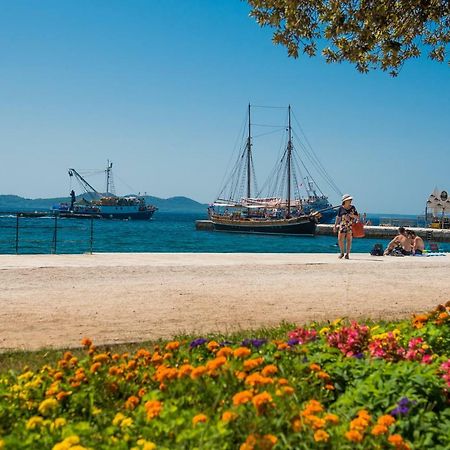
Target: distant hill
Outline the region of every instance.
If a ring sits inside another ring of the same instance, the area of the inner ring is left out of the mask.
[[[70,202],[70,197],[52,198],[43,198],[31,199],[25,198],[15,195],[0,195],[0,211],[19,211],[46,210],[50,209],[61,202]],[[208,206],[186,197],[180,196],[173,197],[166,199],[150,196],[145,196],[146,203],[155,205],[162,212],[192,212],[205,211]]]

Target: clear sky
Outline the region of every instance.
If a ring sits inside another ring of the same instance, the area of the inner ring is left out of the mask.
[[[379,71],[361,75],[349,64],[327,65],[320,57],[289,59],[284,48],[272,45],[270,29],[262,29],[249,17],[247,4],[238,0],[76,0],[0,0],[0,194],[14,194],[34,198],[66,195],[70,186],[66,168],[101,169],[108,158],[113,161],[119,193],[128,193],[130,189],[165,198],[182,194],[202,202],[213,201],[219,189],[243,121],[248,103],[267,105],[292,105],[309,141],[341,191],[352,194],[359,211],[394,213],[422,213],[428,195],[435,186],[450,190],[450,67],[422,58],[405,64],[397,79]],[[266,148],[254,156],[261,179],[270,171],[272,163]],[[96,183],[101,190],[104,182],[100,177]],[[333,203],[338,198],[329,191]]]

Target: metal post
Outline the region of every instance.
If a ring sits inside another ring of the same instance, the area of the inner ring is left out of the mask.
[[[93,252],[93,229],[94,231],[93,222],[93,218],[91,218],[90,235],[90,254],[94,253]]]
[[[17,213],[16,216],[16,240],[15,244],[16,256],[19,252],[19,213]]]
[[[55,213],[54,220],[54,226],[53,243],[53,253],[56,254],[57,248],[57,216]]]

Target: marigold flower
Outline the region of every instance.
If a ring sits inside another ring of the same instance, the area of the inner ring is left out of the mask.
[[[247,357],[251,354],[251,350],[249,348],[245,347],[240,347],[236,349],[235,349],[233,353],[235,358],[243,358]]]
[[[248,371],[252,370],[260,365],[264,362],[264,358],[262,357],[257,357],[259,358],[255,358],[244,361],[244,370]]]
[[[219,348],[220,346],[218,342],[214,341],[209,341],[207,345],[208,350],[213,351]]]
[[[221,420],[224,422],[229,422],[234,420],[238,417],[236,413],[229,411],[225,411],[222,415]]]
[[[194,368],[189,364],[183,364],[178,370],[178,378],[183,378],[181,377],[189,376]]]
[[[345,433],[345,435],[346,439],[352,442],[362,442],[363,438],[363,435],[358,431],[351,430]]]
[[[396,449],[401,450],[409,450],[410,446],[404,441],[402,436],[398,434],[394,434],[388,437],[388,442],[396,448]]]
[[[62,401],[64,398],[69,397],[72,393],[72,391],[61,391],[56,395],[56,399],[59,401]]]
[[[27,430],[33,430],[43,425],[44,419],[40,416],[34,416],[29,419],[28,420],[25,426]]]
[[[150,400],[145,403],[145,407],[147,415],[147,419],[151,420],[156,417],[160,415],[161,412],[163,407],[163,403],[157,400]]]
[[[92,344],[92,340],[86,337],[85,337],[81,340],[81,344],[82,346],[87,348],[91,346]]]
[[[66,450],[71,449],[71,450],[76,448],[79,450],[84,450],[85,448],[79,445],[78,445],[80,441],[79,437],[77,435],[73,435],[66,438],[61,442],[54,445],[52,449],[53,450]]]
[[[136,443],[142,447],[142,450],[152,450],[156,449],[156,444],[153,443],[153,442],[145,440],[146,439],[139,439]]]
[[[256,395],[252,398],[252,402],[256,409],[258,413],[262,412],[266,404],[271,403],[272,403],[273,400],[271,395],[266,391]]]
[[[203,423],[207,422],[208,419],[206,415],[204,414],[197,414],[197,415],[193,417],[192,422],[194,426],[198,423]]]
[[[315,371],[319,371],[321,370],[321,366],[315,363],[311,363],[313,364],[310,364],[309,368],[311,369],[309,370]]]
[[[330,375],[327,373],[323,371],[321,371],[317,373],[317,377],[321,379],[327,380],[330,379]]]
[[[253,395],[251,391],[246,390],[238,393],[233,396],[233,405],[237,406],[248,402],[252,399]]]
[[[334,385],[329,383],[330,384],[326,384],[324,387],[325,389],[330,390],[335,390],[335,386]]]
[[[105,353],[101,353],[96,355],[93,357],[93,362],[98,362],[102,363],[103,362],[107,362],[109,359],[109,355]]]
[[[266,366],[262,369],[261,374],[264,376],[271,376],[277,373],[278,371],[278,370],[277,366],[276,366],[272,364]]]
[[[284,385],[288,385],[289,383],[289,381],[285,378],[279,378],[278,381],[277,381],[280,386]]]
[[[329,439],[329,434],[323,430],[317,430],[314,434],[314,440],[317,442],[327,442]]]
[[[251,386],[263,385],[270,384],[271,384],[275,381],[271,378],[262,376],[259,372],[256,372],[247,376],[245,379],[245,384],[247,384]]]
[[[44,400],[40,403],[40,404],[38,408],[39,413],[43,415],[47,415],[57,408],[58,406],[58,401],[53,398],[49,398]]]
[[[177,350],[180,346],[180,343],[177,341],[171,341],[166,344],[165,349],[168,351],[173,351]]]
[[[213,360],[207,362],[206,367],[208,370],[215,370],[219,368],[226,363],[226,358],[223,356],[221,356],[216,358]]]
[[[387,433],[388,431],[388,430],[387,426],[380,424],[376,424],[372,429],[371,434],[375,436],[376,436]]]
[[[90,372],[92,373],[96,373],[99,369],[101,367],[101,363],[99,362],[95,362],[97,363],[93,363],[90,368]]]
[[[387,427],[395,423],[395,418],[391,415],[384,415],[380,417],[379,417],[377,421],[378,424],[381,425],[387,426]]]
[[[295,418],[292,422],[292,427],[294,432],[299,432],[302,428],[302,422],[299,418]]]
[[[208,369],[204,366],[199,366],[195,368],[194,368],[191,373],[190,375],[191,379],[195,380],[196,379],[202,376],[207,373]]]
[[[138,404],[139,404],[140,400],[138,397],[134,396],[130,396],[126,401],[124,405],[126,410],[127,409],[130,410],[134,410]]]
[[[325,421],[329,422],[333,424],[338,424],[339,422],[339,418],[337,415],[330,413],[328,413],[323,417]]]
[[[321,403],[316,400],[312,399],[306,404],[305,408],[301,414],[305,416],[321,412],[323,411],[323,407],[322,407]]]
[[[227,357],[233,354],[233,349],[232,349],[229,347],[222,347],[221,350],[220,348],[216,354],[217,357],[221,357],[222,356]]]
[[[277,349],[280,350],[284,350],[290,347],[288,343],[283,342],[283,343],[278,344]]]

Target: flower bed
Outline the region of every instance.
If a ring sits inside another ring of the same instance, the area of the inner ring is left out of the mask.
[[[83,339],[84,355],[80,357],[66,351],[57,363],[30,370],[0,374],[0,449],[51,449],[55,450],[112,449],[150,450],[155,449],[366,449],[450,449],[450,302],[432,311],[401,322],[360,323],[337,320],[326,325],[314,324],[292,330],[280,340],[268,332],[238,340],[232,337],[217,340],[203,338],[159,343],[129,354],[97,350],[89,339]]]

